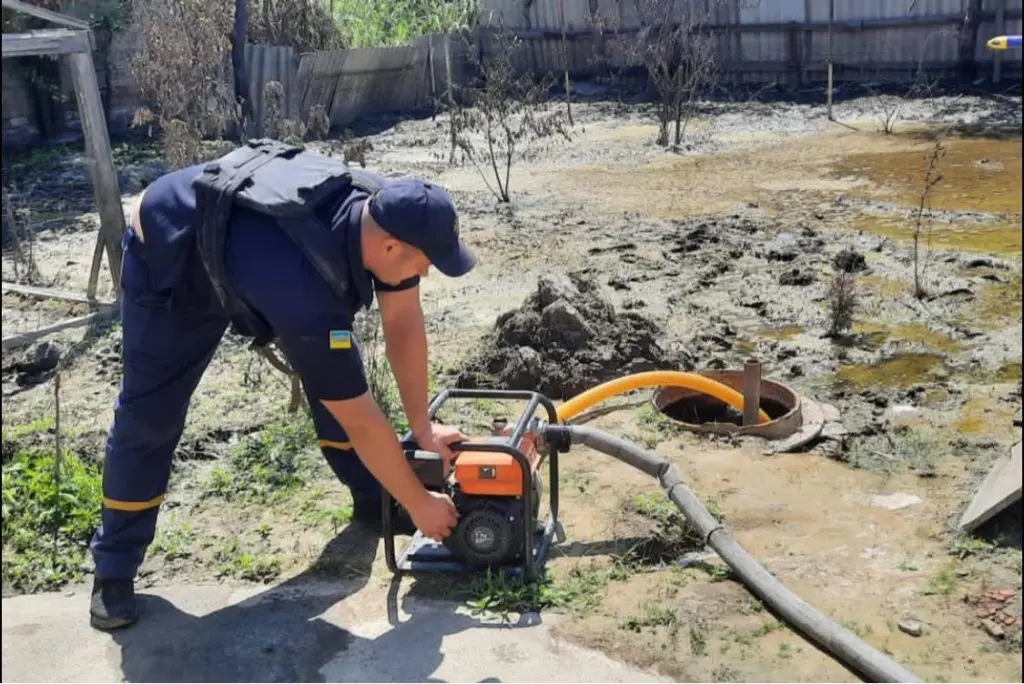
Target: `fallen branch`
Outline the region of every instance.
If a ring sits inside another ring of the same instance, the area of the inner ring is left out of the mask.
[[[117,306],[110,306],[82,316],[71,318],[28,332],[2,338],[2,352],[26,345],[50,334],[86,326],[95,323],[100,323],[115,318],[120,314]]]
[[[111,306],[116,302],[109,300],[98,300],[94,297],[84,294],[62,290],[8,282],[4,281],[2,285],[2,291],[33,297],[45,299],[52,299],[92,305]]]

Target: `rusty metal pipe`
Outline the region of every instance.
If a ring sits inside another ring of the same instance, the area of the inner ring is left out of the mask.
[[[757,425],[760,406],[761,382],[762,378],[761,369],[761,363],[757,358],[747,359],[744,366],[743,383],[744,411],[743,416],[743,426]]]

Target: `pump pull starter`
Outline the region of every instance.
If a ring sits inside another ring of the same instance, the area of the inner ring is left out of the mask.
[[[539,408],[544,407],[552,424],[559,420],[553,403],[543,395],[530,391],[447,389],[437,396],[429,407],[430,419],[450,399],[526,400],[528,404],[512,428],[496,426],[495,433],[483,440],[459,443],[453,446],[455,456],[450,473],[446,479],[440,454],[421,450],[408,432],[402,439],[403,450],[414,471],[427,489],[450,495],[459,515],[459,522],[451,534],[439,544],[417,530],[401,554],[396,556],[394,521],[397,515],[406,514],[385,490],[383,506],[383,533],[387,566],[392,573],[471,572],[489,568],[498,568],[532,581],[546,561],[553,536],[561,533],[558,521],[558,447],[553,444],[542,448],[528,431]],[[548,463],[549,494],[546,521],[539,522],[543,483],[540,470],[546,459]]]

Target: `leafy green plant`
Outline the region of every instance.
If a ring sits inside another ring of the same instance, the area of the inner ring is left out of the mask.
[[[84,461],[68,449],[62,449],[59,464],[52,446],[31,439],[46,427],[46,421],[25,426],[3,430],[3,502],[2,506],[3,580],[5,586],[28,592],[55,588],[79,576],[91,536],[99,522],[102,491],[100,470],[97,465]]]
[[[563,580],[556,581],[545,568],[536,580],[531,582],[496,571],[489,571],[468,586],[468,605],[478,613],[497,615],[507,622],[513,613],[535,612],[550,608],[559,608],[579,614],[586,613],[596,608],[600,600],[600,592],[613,578],[609,568],[594,565],[574,567]]]
[[[424,0],[332,0],[331,5],[333,16],[342,34],[344,44],[351,48],[396,46],[407,45],[420,36],[431,33],[442,33],[460,30],[474,25],[479,9],[479,0],[445,0],[428,2]]]

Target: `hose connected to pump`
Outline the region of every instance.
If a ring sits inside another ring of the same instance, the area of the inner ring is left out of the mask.
[[[591,388],[560,405],[557,409],[559,422],[563,423],[594,405],[614,396],[631,390],[654,387],[677,387],[699,391],[723,401],[742,413],[744,409],[744,396],[739,392],[716,380],[694,373],[675,371],[648,371],[625,376],[611,380]],[[759,408],[758,415],[760,423],[769,422],[769,417],[765,411]]]
[[[581,444],[616,458],[658,480],[668,497],[700,533],[705,543],[717,553],[749,589],[806,639],[865,682],[920,682],[920,678],[815,609],[787,588],[766,570],[735,541],[723,524],[716,520],[683,481],[680,473],[670,462],[625,440],[588,427],[534,423],[531,433],[564,451],[572,443]],[[569,417],[576,411],[586,408],[588,402],[580,402],[564,414],[559,410],[559,418]]]

